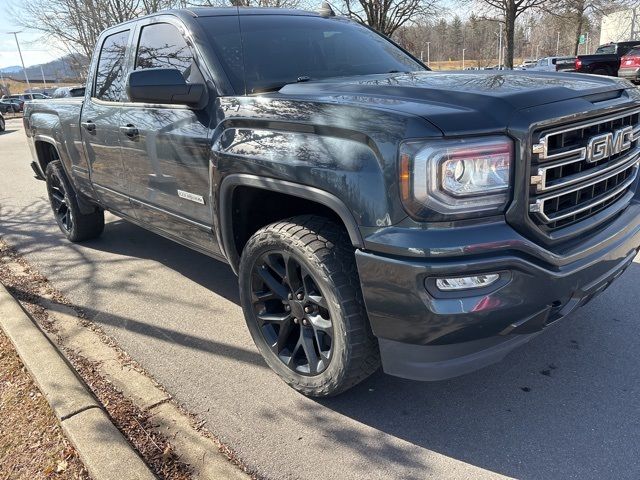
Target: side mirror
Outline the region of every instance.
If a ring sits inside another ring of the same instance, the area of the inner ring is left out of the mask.
[[[205,85],[187,83],[179,70],[171,68],[155,68],[149,69],[136,70],[129,73],[127,83],[127,91],[130,101],[135,102],[154,104],[180,104],[201,108],[206,91]]]

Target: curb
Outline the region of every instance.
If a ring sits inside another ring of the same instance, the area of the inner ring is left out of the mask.
[[[14,346],[24,364],[48,402],[66,434],[74,446],[93,480],[151,480],[156,478],[151,471],[112,422],[86,386],[78,377],[57,349],[26,313],[4,286],[0,284],[0,326]]]

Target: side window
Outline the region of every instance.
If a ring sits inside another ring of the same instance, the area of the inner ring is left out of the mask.
[[[125,62],[125,55],[129,34],[129,30],[107,36],[102,45],[97,67],[95,85],[94,96],[101,100],[112,101],[119,101],[124,88]]]
[[[166,23],[158,23],[142,27],[136,57],[135,69],[160,68],[174,68],[179,70],[183,75],[186,81],[201,81],[202,77],[195,64],[193,54],[179,30],[173,25]]]

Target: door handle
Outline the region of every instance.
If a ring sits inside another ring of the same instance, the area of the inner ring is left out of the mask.
[[[138,130],[135,126],[131,124],[127,124],[126,126],[122,126],[120,127],[120,131],[126,136],[131,139],[135,139],[139,134]]]
[[[85,122],[81,122],[81,126],[86,130],[91,133],[95,132],[96,128],[96,124],[91,121],[87,121]]]

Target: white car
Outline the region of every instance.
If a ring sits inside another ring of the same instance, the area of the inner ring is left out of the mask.
[[[545,57],[538,60],[534,67],[527,68],[527,70],[540,71],[552,71],[554,72],[564,70],[569,70],[574,68],[575,57]]]
[[[518,66],[521,68],[526,69],[530,69],[536,65],[537,63],[537,61],[536,60],[526,59]]]

